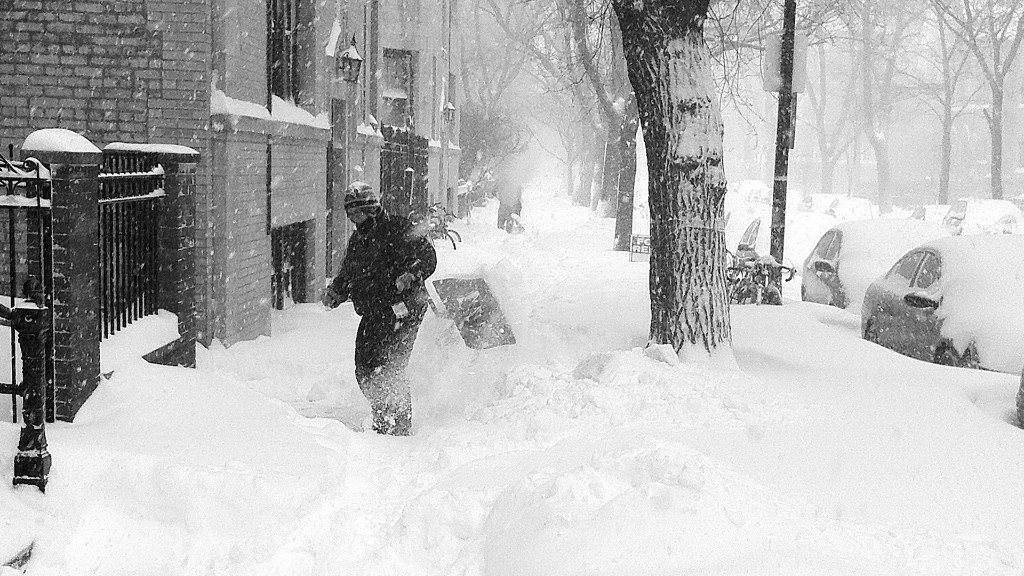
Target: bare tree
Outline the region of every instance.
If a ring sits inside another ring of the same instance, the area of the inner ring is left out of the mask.
[[[902,72],[908,79],[922,105],[939,119],[941,133],[937,201],[940,205],[948,203],[952,160],[952,137],[954,122],[966,112],[980,88],[980,83],[972,89],[965,89],[964,85],[970,78],[968,63],[972,55],[965,42],[954,33],[944,10],[932,3],[930,7],[934,14],[924,22],[923,33],[919,41],[918,58],[911,59],[916,66],[903,68]]]
[[[820,187],[822,193],[832,193],[834,181],[835,167],[854,141],[855,129],[851,112],[855,104],[856,93],[855,88],[857,76],[848,69],[844,71],[840,66],[839,59],[827,51],[824,44],[815,45],[817,72],[807,84],[806,88],[813,119],[808,123],[814,132],[820,158]],[[834,98],[839,100],[836,105]]]
[[[892,171],[889,150],[889,132],[893,122],[893,112],[897,103],[904,95],[897,82],[898,63],[908,37],[910,23],[916,15],[910,6],[885,0],[854,0],[847,5],[846,25],[852,38],[860,45],[858,55],[861,105],[859,110],[862,130],[874,153],[876,169],[877,201],[883,212],[891,209]]]
[[[954,32],[965,42],[979,65],[989,88],[991,99],[990,108],[984,112],[991,138],[991,176],[992,198],[1003,199],[1002,172],[1005,81],[1019,52],[1024,35],[1024,6],[1017,0],[929,0],[948,18]]]
[[[557,113],[553,115],[540,113],[558,133],[565,146],[564,157],[557,156],[565,162],[567,187],[575,205],[590,206],[594,180],[603,160],[604,132],[601,128],[599,101],[580,61],[581,54],[591,54],[586,50],[581,51],[579,43],[575,41],[573,19],[575,0],[532,0],[503,4],[503,0],[484,0],[498,25],[502,27],[509,42],[530,56],[530,70],[549,98],[548,103]],[[529,28],[516,28],[516,20],[521,12],[530,12],[531,23]],[[571,112],[565,104],[576,108]]]
[[[652,314],[649,337],[653,343],[672,345],[677,352],[690,345],[711,352],[732,339],[725,281],[725,240],[723,230],[723,206],[726,184],[723,163],[723,126],[711,70],[714,63],[703,33],[708,11],[708,0],[612,0],[619,21],[630,80],[635,91],[648,154],[651,239],[650,288]]]
[[[464,17],[471,23],[469,34],[460,37],[462,42],[462,75],[466,97],[461,116],[461,144],[463,151],[460,163],[460,176],[476,179],[482,172],[493,169],[499,164],[523,149],[528,133],[526,126],[518,120],[519,116],[510,96],[511,90],[523,74],[529,60],[528,52],[509,47],[508,42],[495,42],[495,36],[505,34],[505,28],[498,25],[490,8],[483,0],[474,0],[466,5]],[[510,32],[517,35],[529,31],[534,24],[530,12],[521,12],[509,18]]]

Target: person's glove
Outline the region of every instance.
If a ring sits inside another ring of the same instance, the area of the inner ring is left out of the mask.
[[[415,280],[415,275],[410,272],[405,272],[396,279],[395,284],[396,287],[399,292],[403,292],[413,285],[412,284]]]
[[[321,301],[324,306],[330,309],[334,309],[346,300],[345,297],[334,290],[330,286],[323,292]]]

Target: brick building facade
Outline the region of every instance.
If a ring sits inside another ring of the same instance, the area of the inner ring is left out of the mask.
[[[8,0],[0,9],[0,125],[0,143],[6,156],[10,144],[18,157],[18,148],[29,133],[42,128],[64,128],[78,132],[101,147],[112,142],[156,142],[185,145],[206,156],[210,90],[209,75],[210,46],[209,5],[189,0],[76,0],[72,2],[56,0]],[[198,164],[194,194],[201,198],[208,193],[208,162]],[[194,274],[187,274],[175,288],[188,291],[197,282]],[[194,240],[202,249],[203,237]],[[194,333],[195,323],[185,322]]]
[[[312,301],[337,268],[351,229],[340,207],[343,188],[354,179],[380,184],[381,123],[395,125],[429,139],[428,200],[452,203],[458,163],[458,120],[444,121],[442,111],[448,101],[458,110],[457,22],[453,0],[63,0],[9,0],[0,7],[0,39],[0,146],[17,145],[33,130],[52,127],[73,129],[101,147],[109,142],[156,142],[189,146],[201,153],[196,180],[195,273],[200,341],[218,339],[227,344],[271,333],[271,310],[289,301]],[[353,40],[366,61],[357,83],[346,83],[338,73],[339,56]]]
[[[457,119],[445,123],[442,112],[445,102],[459,103],[453,90],[458,74],[457,57],[451,52],[455,6],[448,1],[398,0],[347,1],[267,0],[262,12],[244,0],[212,0],[213,57],[212,162],[217,167],[207,228],[211,232],[213,257],[207,270],[210,333],[230,342],[269,333],[271,310],[289,301],[312,301],[337,269],[351,230],[341,206],[344,188],[354,179],[381,186],[382,125],[391,124],[429,139],[428,201],[454,204],[453,188],[458,175]],[[357,83],[346,82],[339,71],[340,57],[353,40],[365,61]]]

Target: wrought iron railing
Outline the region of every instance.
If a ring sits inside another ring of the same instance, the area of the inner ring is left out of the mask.
[[[381,152],[381,186],[382,204],[392,213],[405,215],[414,210],[425,213],[428,203],[428,140],[409,131],[384,125],[381,129],[385,139]]]
[[[8,358],[10,363],[10,382],[0,382],[0,392],[11,394],[12,416],[14,423],[18,420],[18,396],[22,397],[22,427],[14,463],[14,484],[29,484],[45,490],[51,460],[45,435],[48,401],[53,395],[52,307],[52,256],[50,196],[50,179],[46,168],[34,160],[15,162],[0,155],[0,206],[7,217],[0,224],[6,232],[0,240],[0,251],[7,259],[7,276],[0,287],[9,296],[9,305],[0,304],[0,323],[8,328],[10,339]],[[15,296],[19,288],[24,299],[19,301]],[[19,381],[18,363],[23,367]],[[15,344],[16,333],[20,347]]]
[[[129,147],[112,149],[108,147],[104,152],[103,166],[99,177],[100,279],[102,337],[106,338],[137,319],[157,312],[159,292],[159,224],[161,200],[163,196],[163,169],[158,163],[157,154]]]

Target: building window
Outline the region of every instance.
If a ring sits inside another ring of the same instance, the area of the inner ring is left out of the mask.
[[[301,23],[304,16],[303,0],[269,0],[268,5],[268,67],[270,92],[284,100],[298,103],[301,86],[300,67],[303,52]]]
[[[413,126],[413,52],[404,50],[383,49],[382,100],[381,123],[401,128],[407,128]]]

